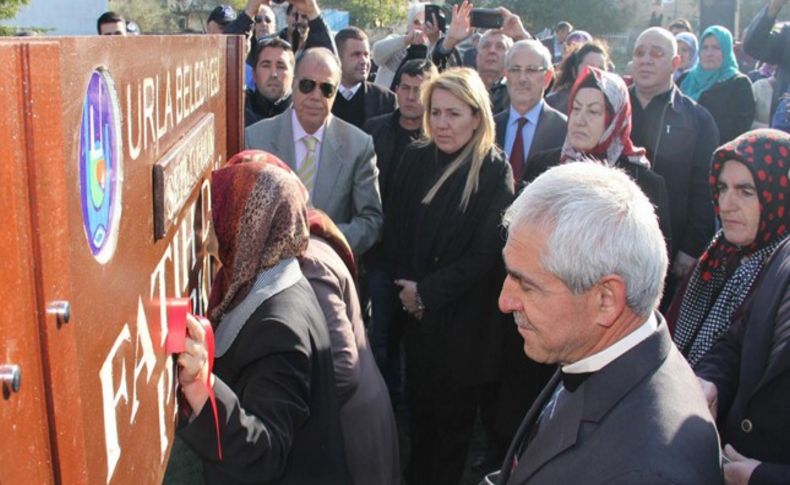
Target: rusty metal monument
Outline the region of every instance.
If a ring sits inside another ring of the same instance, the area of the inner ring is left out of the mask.
[[[241,36],[190,36],[84,37],[0,41],[0,64],[6,74],[0,80],[0,179],[0,215],[5,226],[0,231],[2,299],[6,307],[0,326],[0,483],[161,483],[173,441],[176,408],[173,358],[163,350],[168,320],[163,302],[170,297],[189,297],[196,312],[203,313],[215,264],[206,251],[210,205],[208,175],[242,147],[243,125],[242,75],[243,47]]]

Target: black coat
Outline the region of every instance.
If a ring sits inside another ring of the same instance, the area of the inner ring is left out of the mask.
[[[790,484],[790,414],[788,406],[790,399],[790,273],[790,239],[786,239],[774,252],[764,267],[751,295],[729,329],[695,368],[697,375],[715,384],[718,391],[718,420],[723,445],[730,442],[741,455],[764,462],[755,469],[749,484]]]
[[[498,329],[502,316],[497,307],[497,298],[505,275],[501,254],[504,243],[500,228],[502,214],[513,200],[513,182],[510,167],[498,149],[493,149],[480,168],[478,191],[473,194],[465,211],[461,212],[459,205],[469,166],[469,162],[447,180],[432,202],[426,205],[420,202],[442,173],[444,166],[437,158],[435,144],[425,146],[411,145],[406,151],[396,174],[390,199],[384,239],[389,260],[394,263],[395,277],[416,281],[418,290],[426,309],[421,322],[406,316],[407,359],[410,367],[423,369],[445,385],[459,387],[472,387],[493,377],[498,370],[501,336]]]
[[[214,373],[217,378],[214,387],[219,414],[223,461],[217,462],[216,436],[211,405],[207,402],[198,416],[179,431],[180,436],[203,458],[206,483],[263,483],[296,484],[314,483],[343,484],[348,483],[329,335],[322,311],[308,282],[303,277],[299,282],[264,301],[247,321],[227,352],[215,361]]]
[[[755,102],[751,82],[746,75],[738,73],[730,79],[717,83],[701,94],[697,102],[709,111],[716,123],[719,133],[719,144],[724,144],[749,130],[754,121],[755,113]],[[683,75],[677,82],[682,83]]]
[[[256,90],[252,90],[248,88],[245,91],[245,116],[244,118],[245,128],[263,119],[271,118],[280,114],[292,106],[292,94],[276,102],[272,102],[268,100]]]
[[[672,254],[673,242],[669,203],[666,186],[663,177],[645,167],[628,162],[625,158],[621,157],[615,165],[618,168],[622,169],[640,188],[654,206],[661,230],[664,236],[669,254]],[[527,184],[536,178],[545,171],[559,163],[562,147],[535,154],[528,162],[524,176],[524,183]]]
[[[718,145],[718,131],[715,123],[709,112],[673,86],[671,92],[659,118],[638,126],[635,120],[631,136],[634,145],[645,148],[653,171],[664,178],[669,199],[669,212],[671,217],[673,244],[674,248],[694,257],[699,257],[709,243],[714,233],[715,220],[709,182],[710,165],[713,152]],[[629,89],[632,106],[636,106],[639,102],[633,86]],[[671,259],[675,256],[674,250],[670,255]]]

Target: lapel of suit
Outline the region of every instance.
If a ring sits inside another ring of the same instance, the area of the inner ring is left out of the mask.
[[[509,110],[505,111],[506,112],[501,113],[495,117],[496,143],[501,147],[504,152],[505,149],[505,140],[507,127],[509,120]]]
[[[535,128],[533,136],[531,145],[527,154],[525,158],[525,166],[531,155],[540,151],[544,149],[541,142],[544,137],[544,132],[547,128],[546,127],[547,123],[544,123],[544,119],[546,115],[545,103],[538,118],[538,122]]]
[[[312,195],[314,207],[328,207],[328,203],[339,175],[343,168],[343,160],[339,157],[340,151],[340,142],[336,127],[335,117],[330,114],[322,138],[322,145],[320,150],[318,171],[314,182]],[[347,143],[351,140],[343,140]]]
[[[270,134],[271,138],[272,153],[276,155],[293,170],[296,171],[295,148],[292,121],[292,108],[289,108],[277,117],[278,122]]]
[[[518,467],[514,470],[512,475],[514,483],[524,483],[547,462],[572,446],[576,443],[584,413],[585,393],[583,385],[575,392],[566,394],[561,410],[561,415],[547,421],[520,457]],[[554,391],[559,380],[559,372],[557,372],[554,386],[548,390]]]
[[[582,422],[594,425],[602,420],[621,400],[628,393],[659,366],[664,362],[673,346],[665,321],[660,315],[655,314],[659,321],[658,331],[589,377],[575,392],[567,395],[558,415],[548,422],[527,448],[519,459],[519,465],[513,473],[513,483],[524,483],[544,465],[577,442],[580,426]]]
[[[527,438],[535,421],[540,413],[543,407],[550,398],[560,379],[560,374],[558,369],[535,400],[522,421],[506,455],[504,462],[501,469],[502,473],[500,483],[505,484],[513,471],[513,462],[514,458],[522,459],[519,455],[523,443]]]

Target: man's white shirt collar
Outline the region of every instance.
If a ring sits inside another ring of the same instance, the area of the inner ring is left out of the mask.
[[[347,88],[341,84],[340,89],[341,91],[341,95],[348,99],[352,98],[357,92],[361,86],[363,84],[360,82],[350,88]],[[351,95],[347,95],[350,91]]]
[[[569,365],[562,366],[563,372],[572,374],[594,372],[601,369],[649,337],[658,330],[658,322],[654,314],[651,314],[649,318],[639,327],[635,330],[610,346],[595,354],[591,355]]]
[[[295,144],[301,141],[305,137],[309,135],[304,129],[297,118],[295,110],[292,110],[292,116],[293,140]],[[328,117],[323,125],[314,133],[311,136],[315,137],[320,145],[322,143],[323,133],[329,119]]]

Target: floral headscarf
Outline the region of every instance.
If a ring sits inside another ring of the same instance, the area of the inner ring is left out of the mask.
[[[281,260],[302,255],[307,246],[309,238],[306,205],[306,194],[303,186],[294,174],[281,168],[284,164],[273,155],[263,152],[251,153],[247,151],[234,156],[226,166],[212,172],[212,209],[214,226],[219,245],[219,258],[222,264],[213,284],[209,300],[208,316],[212,322],[220,322],[222,315],[240,303],[249,292],[259,272],[272,267]]]
[[[632,146],[630,135],[632,126],[630,97],[626,85],[618,75],[604,71],[592,66],[585,66],[571,89],[569,97],[569,118],[573,116],[572,107],[577,93],[581,88],[590,87],[598,89],[603,93],[607,108],[605,121],[606,127],[597,145],[588,152],[584,153],[578,151],[571,146],[569,138],[566,137],[561,154],[561,163],[570,160],[580,160],[590,156],[603,161],[610,166],[614,166],[622,155],[626,156],[629,162],[638,165],[649,167],[650,163],[645,156],[645,149]]]

